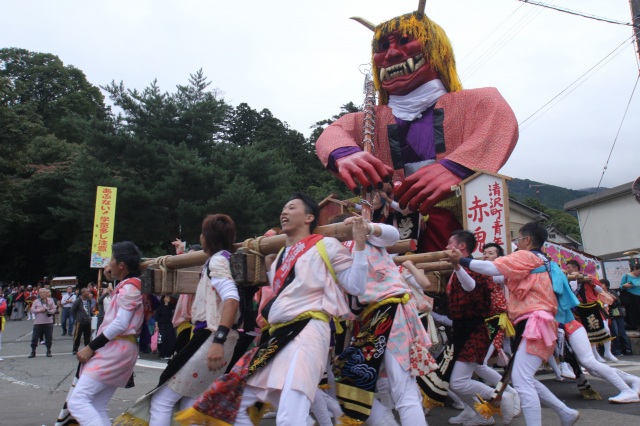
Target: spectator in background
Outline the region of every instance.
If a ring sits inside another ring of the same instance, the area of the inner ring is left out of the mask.
[[[633,267],[631,272],[622,277],[620,286],[621,294],[620,298],[627,311],[626,321],[632,328],[640,331],[640,264],[636,263]]]
[[[24,293],[25,309],[28,321],[36,318],[34,313],[32,316],[31,307],[33,303],[37,298],[39,293],[39,288],[34,289],[32,285],[28,285]]]
[[[69,286],[66,289],[66,293],[62,297],[60,303],[62,307],[61,326],[62,324],[62,336],[68,335],[71,336],[72,334],[74,319],[71,313],[71,308],[76,299],[76,297],[73,291],[73,287]]]
[[[1,352],[2,338],[2,334],[6,320],[5,316],[7,307],[7,301],[4,296],[4,290],[0,288],[0,350]],[[3,361],[2,357],[1,359],[0,357],[0,361]]]
[[[84,346],[88,346],[91,339],[91,317],[92,315],[91,302],[90,298],[91,294],[90,290],[82,287],[80,297],[76,299],[71,308],[71,314],[75,320],[75,329],[73,341],[73,353],[74,355],[78,353],[81,336],[84,336]]]
[[[609,307],[609,313],[611,321],[611,335],[616,338],[612,342],[612,351],[614,356],[632,355],[632,349],[630,340],[626,333],[624,320],[625,314],[625,308],[621,305],[619,297],[620,295],[620,290],[610,290],[610,282],[606,279],[601,279],[600,282],[605,285],[610,293],[614,298],[614,302]]]
[[[92,294],[93,295],[93,299],[94,301],[97,300],[98,296],[98,290],[96,284],[93,282],[89,282],[89,283],[87,286],[87,287]]]
[[[5,314],[5,316],[11,317],[13,307],[13,303],[15,296],[15,287],[11,286],[8,286],[5,290],[5,297],[7,301],[7,310]]]
[[[97,302],[96,298],[90,288],[89,291],[88,295],[90,304],[90,310],[91,316],[93,316],[97,314]]]
[[[20,286],[16,292],[13,298],[13,308],[11,318],[11,320],[22,320],[24,316],[24,312],[25,292],[24,286]]]
[[[97,328],[99,329],[102,322],[105,314],[108,309],[111,302],[112,296],[111,297],[112,289],[111,284],[106,287],[102,288],[102,294],[98,300],[97,304],[98,308],[98,316]]]
[[[53,318],[56,308],[55,302],[50,296],[50,291],[43,288],[39,292],[39,298],[32,304],[32,311],[36,316],[34,320],[31,345],[32,351],[28,357],[33,359],[36,355],[36,349],[39,341],[44,337],[47,349],[46,356],[51,357],[52,338],[53,328]]]
[[[174,310],[175,309],[170,295],[164,295],[161,300],[161,304],[157,307],[154,315],[156,324],[155,325],[155,329],[159,331],[158,350],[160,358],[164,360],[170,359],[174,351],[176,340],[176,332],[173,326],[172,321]]]
[[[154,313],[159,303],[157,296],[150,294],[142,294],[142,302],[144,310],[144,321],[138,341],[139,347],[139,351],[143,353],[151,353],[151,339],[152,335],[151,330],[155,328],[155,324]]]

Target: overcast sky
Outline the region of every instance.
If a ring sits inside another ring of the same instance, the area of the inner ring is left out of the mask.
[[[350,101],[361,105],[363,77],[358,67],[370,61],[371,32],[348,17],[361,15],[375,24],[416,9],[418,0],[322,0],[314,2],[301,0],[174,0],[31,0],[27,1],[4,1],[0,15],[0,45],[56,54],[66,64],[80,68],[94,86],[123,81],[127,88],[143,89],[155,78],[163,91],[172,91],[200,68],[231,105],[245,102],[256,110],[267,108],[278,118],[308,137],[312,123],[335,115],[341,105]],[[501,174],[577,189],[597,186],[638,76],[638,59],[630,27],[587,19],[511,0],[427,0],[427,14],[445,29],[453,44],[464,88],[497,87],[513,108],[521,126],[519,143]],[[640,174],[640,86],[632,99],[601,185],[611,187],[635,180]],[[554,5],[627,23],[632,19],[628,0],[547,0]],[[554,106],[524,121],[627,40],[606,64]]]

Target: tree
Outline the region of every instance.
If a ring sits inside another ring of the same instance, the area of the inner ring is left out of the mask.
[[[83,72],[72,66],[65,66],[57,56],[45,53],[31,52],[24,49],[6,48],[0,50],[0,77],[5,77],[12,93],[11,97],[5,100],[7,106],[27,108],[39,116],[44,126],[57,137],[76,143],[82,142],[82,124],[84,120],[104,119],[108,111],[104,104],[104,98],[98,87],[92,85],[87,81]]]
[[[114,241],[133,240],[148,258],[171,253],[171,242],[178,237],[193,243],[199,239],[201,221],[207,213],[226,213],[236,221],[239,240],[258,236],[277,224],[283,202],[296,190],[304,190],[320,200],[331,193],[347,192],[345,186],[324,169],[316,156],[313,142],[277,118],[267,108],[257,112],[245,103],[233,108],[225,102],[219,90],[213,89],[201,70],[191,75],[187,84],[177,86],[173,92],[163,92],[155,79],[143,90],[128,89],[123,83],[112,82],[103,88],[118,108],[118,115],[105,108],[100,90],[88,83],[80,70],[65,65],[54,55],[35,53],[19,49],[0,50],[0,193],[3,199],[0,209],[0,256],[7,260],[0,265],[0,279],[36,280],[43,276],[78,275],[81,281],[95,279],[95,271],[88,269],[97,185],[118,188]],[[345,105],[342,113],[356,107]]]
[[[0,49],[0,58],[0,195],[4,196],[0,212],[0,255],[5,260],[0,267],[0,276],[38,279],[52,271],[68,272],[65,266],[69,262],[55,263],[63,255],[68,239],[73,237],[75,230],[74,224],[56,221],[52,211],[59,203],[61,194],[68,188],[70,175],[81,150],[83,141],[93,122],[103,120],[107,113],[100,90],[88,82],[81,71],[71,66],[66,66],[55,55],[31,52],[21,49]]]
[[[547,225],[553,225],[560,231],[581,242],[581,235],[578,220],[572,215],[562,210],[549,208],[542,204],[538,199],[529,197],[522,202],[526,205],[544,213],[551,217],[547,220]]]
[[[347,103],[342,105],[339,113],[332,116],[331,118],[318,121],[313,125],[311,127],[313,130],[310,140],[314,145],[317,140],[324,129],[325,128],[343,116],[349,113],[362,112],[362,108],[358,107],[351,101]]]

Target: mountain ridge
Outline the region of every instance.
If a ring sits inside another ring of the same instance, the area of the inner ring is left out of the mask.
[[[594,193],[597,188],[587,188],[579,190],[570,189],[558,186],[530,180],[514,178],[508,182],[509,195],[518,201],[522,202],[528,198],[533,198],[537,200],[546,207],[554,209],[564,210],[565,203]],[[597,190],[607,189],[602,187]]]

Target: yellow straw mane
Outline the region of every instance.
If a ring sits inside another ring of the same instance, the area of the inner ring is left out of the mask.
[[[452,92],[462,90],[462,85],[457,74],[452,46],[445,32],[439,25],[432,21],[424,13],[418,18],[418,13],[414,12],[391,19],[376,26],[372,46],[372,53],[377,51],[379,42],[382,37],[396,31],[409,35],[420,41],[423,46],[426,59],[438,73],[447,91]],[[372,59],[373,66],[374,84],[379,93],[380,104],[386,105],[388,101],[388,93],[382,89],[379,77],[379,71]]]

